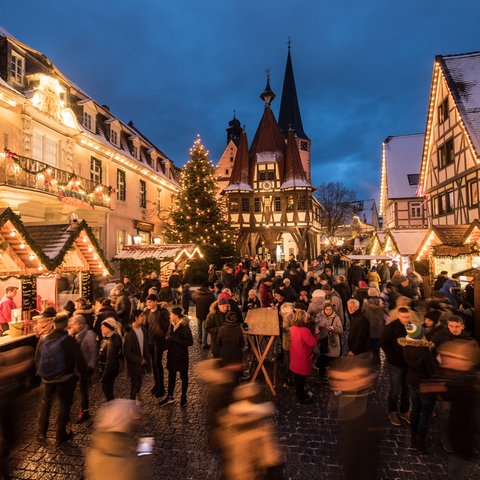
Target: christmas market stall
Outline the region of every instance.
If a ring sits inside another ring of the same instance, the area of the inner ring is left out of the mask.
[[[104,277],[112,272],[95,237],[85,221],[80,222],[72,220],[70,224],[52,225],[26,225],[9,207],[0,211],[0,294],[4,295],[7,287],[12,285],[18,288],[14,301],[17,308],[13,310],[8,333],[0,338],[2,344],[6,344],[18,337],[28,336],[32,333],[36,314],[49,305],[59,310],[68,299],[73,299],[81,296],[92,302],[95,283],[100,283]]]
[[[479,236],[478,226],[474,222],[471,226],[465,225],[432,226],[428,231],[416,254],[416,261],[428,261],[431,281],[442,271],[446,271],[450,274],[471,268],[475,262],[480,262],[478,245],[475,238]]]
[[[399,270],[403,273],[405,273],[408,267],[414,267],[415,256],[418,249],[427,234],[427,229],[394,229],[386,231],[386,234],[382,254],[393,255],[398,257]]]

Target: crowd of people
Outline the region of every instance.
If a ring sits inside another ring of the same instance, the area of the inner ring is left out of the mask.
[[[427,434],[431,417],[435,414],[441,418],[442,447],[448,452],[452,478],[462,478],[467,461],[474,453],[474,400],[479,391],[477,370],[480,359],[478,343],[472,337],[471,311],[463,305],[452,301],[454,285],[445,271],[440,275],[429,298],[425,298],[421,277],[410,267],[403,275],[395,263],[382,262],[369,268],[354,262],[344,276],[331,255],[327,255],[309,265],[291,256],[280,271],[265,261],[247,258],[235,266],[226,264],[219,273],[212,265],[206,281],[193,291],[176,270],[170,274],[167,302],[158,297],[161,290],[154,272],[146,277],[140,293],[135,292],[127,278],[112,289],[108,298],[98,298],[92,306],[82,297],[66,304],[61,312],[48,306],[42,313],[35,329],[39,339],[35,357],[36,373],[42,379],[38,439],[43,442],[47,435],[53,398],[58,397],[59,405],[55,427],[57,443],[67,442],[73,434],[67,428],[77,384],[81,406],[76,422],[90,419],[89,390],[93,380],[100,382],[106,403],[115,401],[115,382],[124,365],[130,382],[129,405],[142,405],[142,377],[151,372],[154,382],[151,392],[162,408],[174,404],[178,371],[180,378],[180,407],[188,404],[189,349],[194,343],[189,317],[195,315],[197,340],[215,361],[218,369],[229,372],[230,392],[248,378],[248,361],[254,361],[246,341],[247,315],[251,309],[270,308],[278,310],[280,336],[278,358],[283,386],[293,391],[299,405],[313,404],[316,400],[308,386],[310,376],[318,375],[335,396],[375,395],[371,380],[383,361],[389,380],[388,419],[395,428],[407,422],[411,431],[410,447],[426,454],[428,448]],[[342,373],[361,362],[366,382],[358,381],[359,388]],[[165,385],[165,367],[168,373]]]

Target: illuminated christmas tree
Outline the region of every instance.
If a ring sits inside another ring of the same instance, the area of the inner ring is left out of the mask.
[[[189,160],[183,168],[180,178],[181,190],[175,201],[176,205],[171,214],[171,222],[167,227],[166,235],[169,242],[176,243],[193,243],[199,246],[209,262],[220,266],[234,255],[234,249],[235,233],[228,224],[225,207],[217,197],[218,186],[214,175],[215,169],[209,158],[209,153],[201,143],[198,137],[190,150]]]

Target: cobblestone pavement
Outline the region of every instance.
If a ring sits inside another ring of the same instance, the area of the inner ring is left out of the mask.
[[[147,375],[142,390],[144,416],[140,429],[143,434],[153,434],[155,438],[153,465],[155,477],[163,480],[194,479],[220,479],[220,468],[218,460],[208,447],[208,426],[206,422],[206,402],[205,387],[192,368],[190,372],[190,383],[187,407],[181,408],[178,403],[161,408],[149,392],[152,385],[152,378]],[[278,409],[275,421],[278,441],[285,455],[285,477],[292,480],[300,479],[335,480],[343,478],[338,442],[338,426],[336,418],[335,397],[330,394],[325,383],[313,374],[306,387],[314,393],[315,404],[306,406],[296,404],[293,390],[279,385],[277,398],[272,398],[265,386],[265,397],[274,401]],[[54,433],[51,428],[46,444],[36,442],[39,393],[39,389],[35,388],[19,399],[13,414],[19,418],[19,441],[10,460],[13,479],[71,479],[80,480],[83,476],[83,459],[90,442],[93,428],[93,420],[72,427],[74,434],[73,440],[64,446],[57,446],[54,441]],[[381,478],[387,480],[416,479],[446,480],[446,459],[438,444],[438,423],[433,417],[429,441],[429,455],[422,455],[408,447],[409,433],[408,426],[392,427],[388,421],[386,411],[386,397],[387,383],[385,373],[380,369],[374,401],[381,437],[380,458]],[[100,385],[95,382],[91,391],[91,410],[93,415],[103,401]],[[128,383],[124,371],[116,381],[116,396],[128,398]],[[190,350],[192,365],[208,357],[208,353],[201,349],[200,344],[196,342]],[[471,466],[467,478],[471,480],[480,478],[480,457]],[[72,411],[72,417],[78,413],[78,397]],[[196,322],[192,320],[191,325],[195,335]]]

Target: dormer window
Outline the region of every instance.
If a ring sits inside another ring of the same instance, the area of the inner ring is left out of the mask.
[[[85,111],[83,113],[83,126],[90,131],[93,131],[93,127],[92,116],[91,114]]]
[[[118,133],[116,130],[112,129],[111,128],[110,135],[110,142],[114,145],[118,146]]]
[[[24,81],[25,69],[25,62],[24,58],[17,53],[12,51],[11,56],[10,74],[12,79],[16,82],[23,85]]]
[[[137,159],[139,159],[139,147],[137,146],[133,146],[132,149],[132,156]]]

